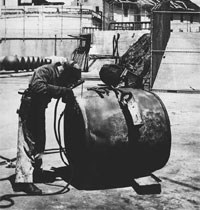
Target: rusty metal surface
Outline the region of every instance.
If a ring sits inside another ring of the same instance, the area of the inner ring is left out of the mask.
[[[132,178],[146,175],[163,167],[168,160],[170,154],[171,140],[170,122],[163,104],[156,95],[146,91],[127,88],[124,90],[131,92],[137,105],[137,108],[143,122],[142,124],[134,125],[132,117],[127,107],[122,105],[114,92],[110,91],[105,94],[101,97],[94,91],[87,91],[82,98],[78,97],[73,107],[71,106],[66,107],[65,120],[65,143],[68,150],[68,157],[70,162],[79,172],[81,179],[85,176],[92,178],[94,182],[109,182],[114,179],[115,184],[122,184],[118,180],[128,180]]]

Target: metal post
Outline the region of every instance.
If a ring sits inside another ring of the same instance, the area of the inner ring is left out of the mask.
[[[41,16],[42,18],[42,36],[43,38],[43,33],[44,27],[43,29],[44,19],[43,14],[44,16],[43,8],[43,4],[42,6]]]
[[[154,12],[152,12],[151,15],[151,28],[150,32],[151,36],[150,34],[151,38],[151,47],[150,45],[151,53],[151,57],[150,72],[150,79],[149,90],[151,90],[153,85],[153,77],[152,79],[153,75],[153,32],[154,18]]]
[[[82,34],[82,3],[80,3],[80,34]]]
[[[102,19],[102,30],[105,30],[106,28],[106,26],[105,19],[106,21],[105,16],[105,0],[103,0],[103,6]]]
[[[62,43],[63,31],[63,4],[62,6],[61,19],[61,41]]]
[[[23,40],[24,42],[25,34],[25,15],[26,17],[25,11],[25,7],[22,9],[24,9],[24,13],[23,24]]]
[[[4,15],[5,21],[5,39],[7,35],[7,24],[6,15]],[[4,7],[5,9],[7,8],[5,7]]]
[[[55,37],[54,48],[54,55],[57,56],[57,35],[55,33]]]
[[[124,20],[124,6],[122,2],[122,23]]]

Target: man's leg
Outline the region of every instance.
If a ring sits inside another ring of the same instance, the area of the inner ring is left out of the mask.
[[[24,135],[28,134],[24,132],[23,129],[23,123],[21,119],[21,117],[19,117],[18,134],[18,139],[17,152],[16,171],[16,182],[28,183],[32,183],[33,181],[33,176],[32,178],[33,171],[33,167],[32,165],[33,161],[33,157],[31,157],[29,144],[25,141],[25,139]]]
[[[43,192],[33,184],[34,158],[34,150],[35,144],[33,141],[33,137],[31,133],[31,130],[29,130],[28,125],[29,116],[31,111],[30,109],[31,99],[27,97],[23,96],[22,97],[19,113],[18,137],[17,154],[16,171],[16,175],[14,189],[16,191],[23,191],[29,194],[40,194]]]
[[[34,146],[33,142],[31,142],[31,140],[27,142],[28,141],[24,140],[30,137],[26,131],[28,131],[24,128],[26,127],[22,121],[20,115],[19,117],[18,136],[17,154],[16,169],[16,174],[14,190],[17,191],[23,191],[29,194],[40,194],[43,192],[33,184],[33,172],[34,168],[33,167],[33,162],[34,160],[32,155],[31,157],[31,150],[32,150]]]
[[[33,140],[35,144],[34,147],[34,172],[36,172],[35,174],[42,171],[42,159],[45,148],[46,139],[45,124],[45,108],[42,106],[41,106],[39,102],[35,102],[37,103],[33,103],[34,108],[32,110],[31,117],[30,115],[31,120],[29,120],[30,124],[29,125],[31,132],[33,136]]]

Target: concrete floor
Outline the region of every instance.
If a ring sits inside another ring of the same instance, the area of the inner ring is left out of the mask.
[[[133,209],[137,210],[146,209],[154,210],[174,209],[187,210],[200,209],[200,168],[199,164],[200,156],[200,102],[200,94],[161,93],[157,92],[167,108],[171,123],[172,137],[172,146],[170,159],[166,166],[160,170],[155,172],[155,175],[162,179],[162,193],[158,195],[138,195],[131,187],[105,190],[81,191],[70,186],[70,191],[64,194],[40,196],[27,196],[22,193],[17,193],[13,192],[10,182],[5,178],[15,173],[13,168],[7,168],[6,165],[0,165],[0,196],[9,194],[7,201],[0,202],[0,205],[4,205],[13,210],[25,210],[42,209],[46,210],[63,209],[74,209],[85,210],[94,209],[98,210],[109,209]],[[0,79],[0,155],[9,158],[13,158],[16,156],[17,134],[17,125],[18,121],[16,111],[20,102],[20,95],[16,94],[19,89],[26,88],[30,77],[9,77]],[[47,148],[58,148],[54,137],[53,128],[53,113],[55,101],[52,101],[47,111]],[[59,180],[50,184],[37,184],[45,193],[53,193],[61,189],[67,184],[63,180]],[[44,155],[44,167],[48,169],[52,166],[56,167],[63,165],[58,154]],[[87,81],[84,86],[93,85],[96,83]],[[3,160],[0,157],[0,162]]]

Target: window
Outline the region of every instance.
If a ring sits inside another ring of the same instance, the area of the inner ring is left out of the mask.
[[[128,17],[128,8],[124,8],[124,16],[127,17]]]
[[[123,6],[123,10],[125,18],[126,17],[128,17],[129,6],[130,5],[126,4],[121,5]]]
[[[99,6],[96,6],[96,13],[99,13]]]

